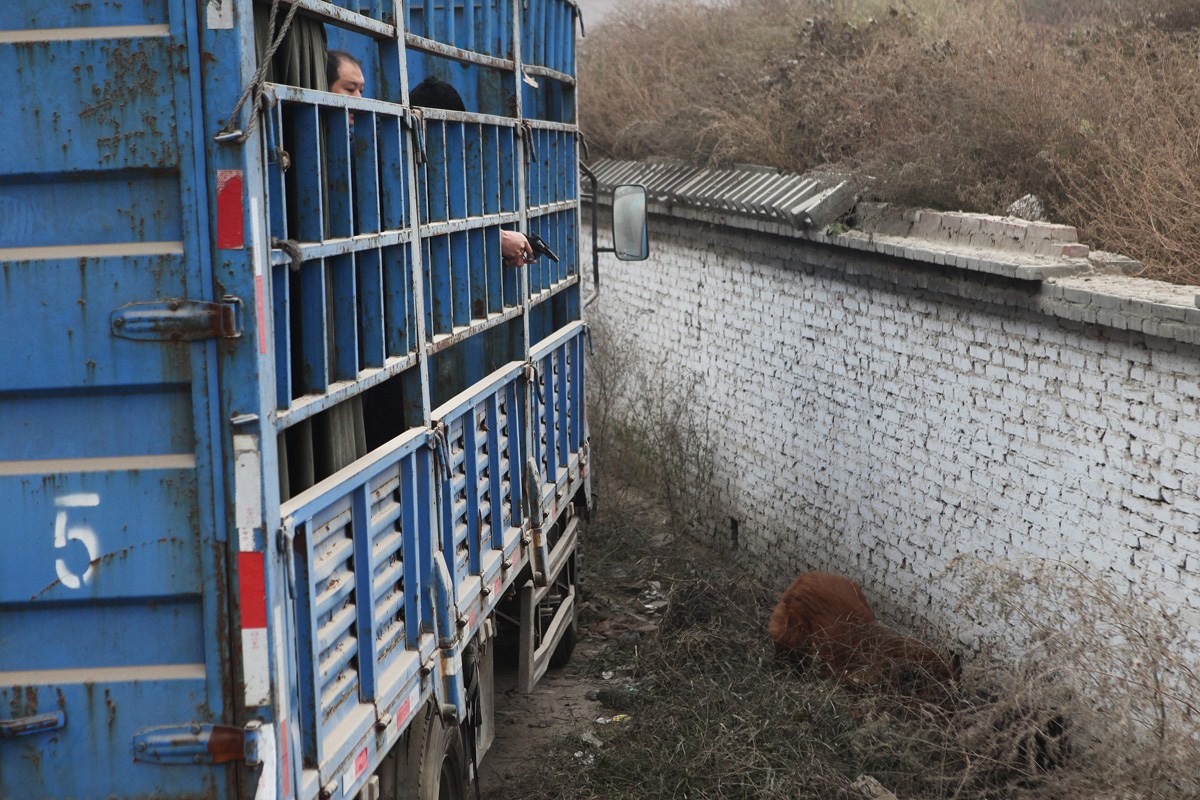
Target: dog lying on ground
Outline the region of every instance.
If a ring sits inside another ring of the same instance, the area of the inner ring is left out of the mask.
[[[860,586],[849,578],[825,572],[807,572],[799,575],[785,590],[770,619],[768,632],[779,656],[815,659],[826,673],[846,686],[882,688],[922,695],[931,688],[946,689],[957,677],[957,665],[917,639],[905,636],[878,623]]]

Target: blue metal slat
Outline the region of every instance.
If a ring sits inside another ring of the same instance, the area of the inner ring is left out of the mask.
[[[470,307],[470,318],[479,321],[497,309],[493,307],[488,279],[485,238],[485,233],[480,228],[467,232],[467,262],[469,267]]]
[[[498,132],[498,162],[499,172],[497,185],[500,189],[500,212],[515,212],[519,210],[519,187],[517,177],[520,162],[518,158],[517,151],[519,144],[515,128],[501,128]]]
[[[466,216],[477,217],[484,213],[484,197],[488,189],[484,176],[484,159],[483,150],[485,139],[484,129],[490,127],[483,124],[471,124],[464,127],[463,151],[464,155],[464,180],[466,191]]]
[[[449,235],[438,235],[423,241],[427,248],[426,254],[425,271],[428,299],[428,333],[430,338],[435,335],[451,333],[453,328],[453,300],[451,278],[450,239]]]
[[[325,260],[331,276],[332,295],[331,299],[333,323],[332,330],[333,349],[332,378],[336,381],[354,380],[360,368],[359,363],[358,313],[359,305],[354,254],[346,254]]]
[[[502,548],[506,519],[503,491],[503,471],[506,463],[501,410],[508,386],[487,402],[485,425],[487,455],[494,457],[494,463],[489,463],[488,474],[488,495],[491,511],[489,516],[487,534],[490,538],[490,547],[495,548]]]
[[[295,377],[292,370],[291,354],[294,344],[291,337],[291,283],[293,276],[289,265],[272,266],[271,295],[270,299],[273,322],[276,388],[275,401],[278,408],[286,410],[295,394]]]
[[[338,108],[319,108],[325,152],[325,180],[324,185],[327,202],[327,238],[343,238],[355,234],[353,214],[355,188],[352,184],[351,175],[350,139],[351,133],[347,110]]]
[[[506,399],[509,411],[508,422],[508,470],[509,496],[513,527],[523,527],[525,519],[521,501],[524,489],[523,474],[525,455],[521,450],[527,425],[525,403],[525,397],[534,390],[526,378],[510,385]],[[530,447],[536,446],[531,442]]]
[[[424,202],[421,219],[423,223],[445,221],[449,218],[448,208],[446,123],[441,120],[426,120],[426,135],[427,159],[420,170],[424,186]]]
[[[483,190],[481,194],[482,212],[489,215],[501,212],[501,198],[503,193],[501,183],[502,179],[500,145],[502,129],[492,126],[483,126],[481,130],[481,178]]]
[[[460,35],[463,48],[470,51],[478,51],[478,45],[476,39],[476,4],[475,0],[464,0],[463,5],[462,20],[460,24]]]
[[[559,348],[554,357],[554,378],[557,384],[554,388],[554,444],[558,444],[558,469],[565,469],[570,462],[570,424],[568,418],[570,411],[570,407],[568,391],[568,364],[566,360],[569,343]]]
[[[482,251],[480,266],[483,273],[487,296],[487,311],[493,314],[501,311],[507,306],[505,272],[511,273],[516,271],[504,268],[501,254],[499,228],[489,227],[480,232]]]
[[[469,251],[468,232],[462,231],[450,235],[451,252],[450,257],[453,326],[457,327],[470,325],[472,316]]]
[[[378,128],[381,122],[375,113],[359,112],[354,115],[351,131],[353,138],[353,207],[355,224],[353,234],[378,233],[381,229],[380,199],[381,195],[379,145],[377,137]]]
[[[356,666],[359,674],[359,701],[372,703],[376,698],[375,668],[378,659],[375,620],[375,593],[373,589],[375,574],[373,563],[375,537],[372,533],[371,508],[368,486],[364,484],[354,491],[352,502],[352,529],[354,541],[354,581],[359,590],[355,592],[356,623],[355,632],[359,654]]]
[[[443,123],[446,141],[444,155],[446,161],[445,170],[447,185],[447,219],[464,219],[468,216],[467,186],[467,173],[465,145],[465,123],[457,121],[447,121]]]
[[[399,118],[379,117],[378,154],[380,185],[381,223],[383,230],[402,230],[408,227],[409,221],[407,212],[409,201],[406,182],[407,168],[407,157],[403,124]]]
[[[406,355],[416,350],[415,299],[412,293],[411,244],[404,244],[383,249],[384,328],[387,356],[397,357]]]
[[[469,571],[473,576],[481,573],[481,545],[480,538],[483,534],[481,524],[481,508],[479,500],[480,475],[478,463],[478,455],[481,448],[476,411],[473,407],[464,418],[464,441],[465,499],[465,511],[468,539]]]
[[[582,334],[569,345],[573,350],[574,356],[573,360],[571,406],[572,411],[571,420],[571,444],[573,452],[578,452],[582,449],[585,438],[585,405],[586,373],[584,368],[585,358],[584,352],[585,340]]]
[[[291,146],[292,164],[305,164],[305,169],[293,168],[287,172],[296,182],[295,194],[297,202],[296,215],[297,230],[293,232],[295,238],[301,241],[314,242],[322,241],[325,237],[324,180],[322,161],[320,127],[317,107],[305,104],[286,104],[285,113],[290,113],[293,122],[294,142]]]
[[[299,323],[300,328],[301,374],[298,388],[300,393],[325,393],[329,384],[329,364],[327,314],[327,280],[325,259],[304,262],[299,269],[300,294]]]
[[[502,288],[501,293],[504,307],[509,308],[520,306],[522,302],[521,281],[521,269],[503,266],[501,255],[500,228],[491,228],[487,230],[488,239],[489,266],[493,269],[493,274],[499,273]]]
[[[386,359],[387,333],[385,329],[385,317],[384,308],[385,300],[384,277],[381,251],[372,249],[355,254],[356,283],[358,295],[358,313],[357,317],[358,339],[361,349],[361,368],[378,368],[384,366]]]

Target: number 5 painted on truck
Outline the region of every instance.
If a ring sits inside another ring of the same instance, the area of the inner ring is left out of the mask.
[[[82,543],[88,554],[88,566],[81,577],[70,570],[63,557],[57,558],[55,564],[58,578],[62,585],[69,589],[79,589],[82,585],[90,582],[94,572],[94,563],[98,556],[99,550],[98,538],[92,527],[85,525],[75,525],[68,527],[68,509],[99,507],[100,499],[98,494],[75,494],[56,498],[55,505],[60,509],[56,515],[54,537],[54,546],[56,550],[66,549],[72,540]]]

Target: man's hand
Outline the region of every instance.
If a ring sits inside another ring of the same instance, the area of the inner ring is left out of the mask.
[[[503,264],[510,267],[516,267],[533,263],[536,257],[530,244],[525,235],[518,232],[501,229],[501,249]]]

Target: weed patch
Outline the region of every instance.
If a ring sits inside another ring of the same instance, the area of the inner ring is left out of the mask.
[[[750,0],[716,3],[693,0],[662,0],[638,5],[594,31],[581,48],[581,125],[597,149],[620,158],[673,157],[704,164],[751,163],[797,171],[837,169],[873,176],[874,199],[920,207],[998,213],[1029,192],[1041,197],[1052,220],[1077,226],[1084,242],[1144,261],[1148,278],[1200,284],[1200,145],[1200,62],[1196,62],[1200,10],[1185,0],[931,0],[919,3],[866,0]]]

